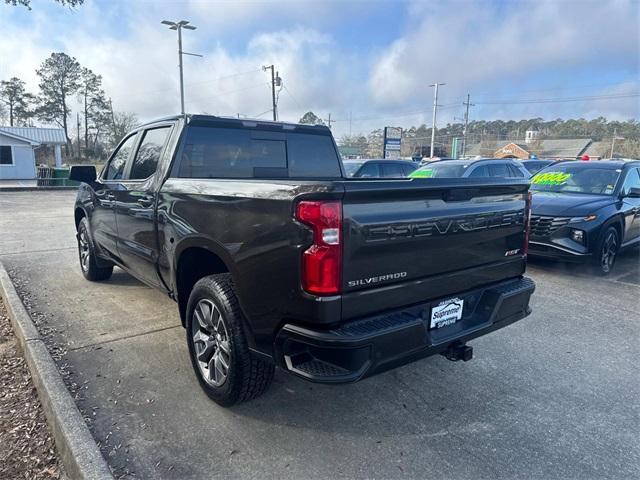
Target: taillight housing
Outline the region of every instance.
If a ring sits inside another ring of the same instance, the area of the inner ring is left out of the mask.
[[[530,228],[531,215],[532,199],[532,192],[528,191],[525,206],[524,229],[524,236],[522,250],[522,255],[526,256],[528,252],[528,248]]]
[[[313,244],[302,254],[302,286],[305,291],[315,295],[334,295],[340,293],[341,287],[342,252],[342,205],[340,201],[302,201],[297,204],[295,215],[296,219],[311,228],[313,232]]]

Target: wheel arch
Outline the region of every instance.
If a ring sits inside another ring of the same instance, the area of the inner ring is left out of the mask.
[[[190,293],[196,282],[205,276],[223,273],[228,273],[235,279],[234,271],[230,257],[223,248],[210,239],[199,237],[191,237],[183,240],[177,247],[174,254],[173,277],[173,289],[175,298],[178,304],[182,325],[185,326],[187,304]]]
[[[81,207],[77,205],[76,206],[74,210],[74,218],[76,229],[77,230],[82,219],[87,217],[87,214],[85,210]]]
[[[601,228],[601,232],[600,237],[604,235],[606,229],[613,226],[616,230],[618,234],[618,240],[621,244],[624,234],[624,216],[620,213],[615,215],[604,223],[603,227]]]

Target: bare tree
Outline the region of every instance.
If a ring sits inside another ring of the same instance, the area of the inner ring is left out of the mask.
[[[119,143],[126,134],[139,124],[138,118],[134,113],[126,112],[114,112],[112,117],[110,145],[113,148]]]

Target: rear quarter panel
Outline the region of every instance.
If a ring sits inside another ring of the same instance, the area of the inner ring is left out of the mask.
[[[294,199],[310,195],[316,198],[341,198],[341,188],[332,182],[318,182],[241,179],[219,180],[169,178],[162,187],[158,201],[158,230],[160,251],[159,268],[164,281],[175,291],[176,270],[180,254],[188,247],[197,246],[209,249],[223,260],[232,274],[243,313],[249,320],[257,346],[264,345],[263,351],[270,348],[273,331],[282,321],[293,318],[302,321],[317,322],[319,318],[340,319],[340,299],[319,300],[302,292],[300,284],[300,256],[303,248],[311,242],[311,232],[293,219]]]

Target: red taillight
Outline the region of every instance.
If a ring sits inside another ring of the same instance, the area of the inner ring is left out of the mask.
[[[522,249],[522,254],[526,256],[528,252],[529,235],[530,229],[531,210],[532,200],[532,196],[531,192],[528,192],[525,206],[524,229],[524,237]]]
[[[302,255],[302,287],[310,293],[318,295],[332,295],[340,292],[342,253],[342,206],[340,201],[302,201],[297,205],[296,214],[296,219],[312,228],[313,232],[313,243]]]

